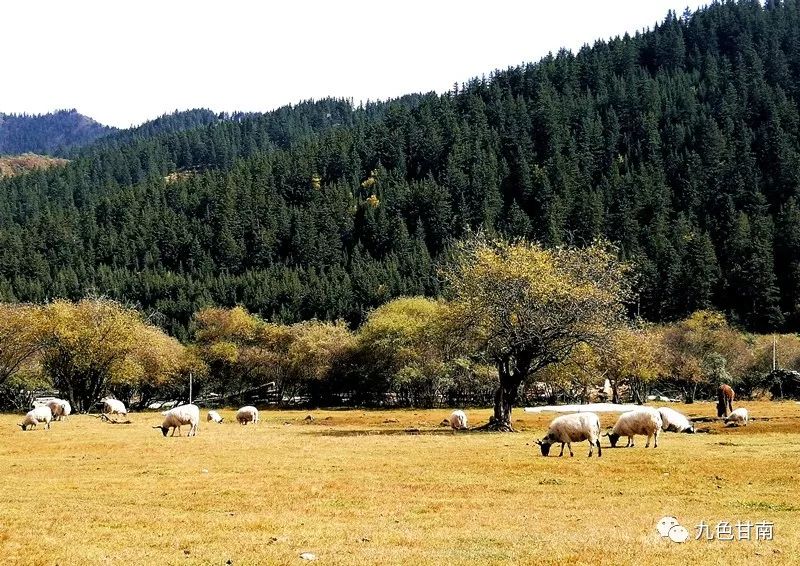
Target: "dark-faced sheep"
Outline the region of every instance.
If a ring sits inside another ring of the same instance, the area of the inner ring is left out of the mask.
[[[556,443],[561,443],[561,450],[559,456],[563,456],[565,443],[572,458],[574,455],[571,449],[571,443],[588,440],[590,445],[588,457],[592,456],[595,445],[598,451],[598,457],[601,457],[602,451],[600,444],[600,420],[596,413],[586,412],[559,416],[551,422],[547,433],[542,439],[537,441],[543,456],[548,456],[551,446]]]
[[[198,407],[192,404],[175,407],[165,412],[162,425],[153,427],[157,429],[161,429],[163,436],[167,436],[167,432],[172,428],[172,432],[171,436],[175,436],[176,430],[181,436],[180,429],[181,425],[190,425],[188,436],[196,436],[198,426],[200,419],[200,411]]]
[[[651,437],[654,437],[654,448],[658,447],[658,437],[662,427],[662,420],[659,412],[651,408],[642,407],[642,408],[624,413],[620,416],[612,429],[607,435],[608,436],[612,447],[616,447],[617,440],[623,436],[628,436],[628,441],[626,447],[634,447],[634,435],[642,435],[647,437],[647,441],[645,447],[649,447]]]

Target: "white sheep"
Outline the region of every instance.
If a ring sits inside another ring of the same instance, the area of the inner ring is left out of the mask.
[[[747,426],[749,418],[748,412],[746,408],[741,407],[732,411],[728,416],[724,418],[725,422],[729,424],[733,424],[737,426]]]
[[[200,421],[200,411],[198,407],[192,403],[188,405],[181,405],[173,408],[163,413],[164,417],[162,424],[152,428],[161,429],[163,436],[167,436],[169,428],[173,428],[171,436],[175,436],[176,430],[181,437],[180,427],[183,425],[190,425],[188,436],[196,436],[197,429]]]
[[[67,417],[71,414],[71,406],[69,402],[65,400],[59,399],[52,399],[45,404],[52,410],[53,420],[57,420],[59,421]]]
[[[256,407],[250,406],[244,406],[237,411],[236,415],[236,419],[240,424],[245,425],[249,422],[253,422],[256,425],[259,421],[259,413]]]
[[[467,422],[467,417],[463,410],[454,410],[451,414],[449,418],[449,424],[453,430],[464,430],[468,428]]]
[[[53,416],[51,410],[48,406],[45,405],[36,407],[27,413],[22,423],[18,423],[24,432],[29,427],[36,427],[39,423],[44,422],[49,430]]]
[[[561,442],[561,451],[559,456],[563,456],[564,446],[566,444],[571,457],[574,456],[570,443],[588,440],[590,444],[589,457],[592,456],[594,445],[598,450],[598,458],[602,453],[600,443],[600,420],[597,414],[589,412],[581,412],[557,417],[551,421],[548,431],[544,438],[537,441],[543,456],[548,456],[552,444]]]
[[[207,417],[207,421],[212,421],[216,423],[222,423],[224,419],[219,414],[217,411],[212,410],[208,412]]]
[[[662,431],[676,432],[693,433],[696,431],[695,430],[690,420],[683,414],[669,407],[660,407],[658,410],[662,420]]]
[[[647,436],[647,441],[645,447],[649,447],[651,437],[654,437],[654,448],[658,447],[658,437],[662,427],[662,419],[660,414],[657,410],[647,407],[643,407],[638,409],[621,414],[611,432],[607,433],[612,447],[615,447],[619,438],[623,436],[628,436],[628,442],[626,447],[634,447],[634,435],[642,435]]]
[[[103,413],[108,414],[118,414],[127,416],[128,412],[123,402],[116,399],[109,398],[105,398],[100,401],[104,403]]]

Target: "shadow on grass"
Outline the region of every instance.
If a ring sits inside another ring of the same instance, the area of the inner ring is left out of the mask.
[[[458,436],[468,434],[481,434],[483,431],[477,431],[463,430],[456,433],[448,429],[423,429],[410,428],[406,429],[355,429],[335,430],[337,429],[307,431],[314,436],[331,437],[379,436],[412,436],[416,435],[439,436]]]

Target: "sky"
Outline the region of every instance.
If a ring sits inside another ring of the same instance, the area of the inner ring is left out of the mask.
[[[267,111],[283,105],[330,96],[354,99],[354,103],[395,97],[414,92],[443,92],[469,79],[540,58],[563,47],[576,51],[584,44],[653,27],[672,8],[679,16],[687,6],[692,10],[709,3],[686,0],[482,0],[335,1],[183,0],[15,0],[3,6],[0,39],[5,81],[0,86],[0,112],[37,114],[72,107],[104,124],[126,128],[176,110],[204,107],[217,111]]]

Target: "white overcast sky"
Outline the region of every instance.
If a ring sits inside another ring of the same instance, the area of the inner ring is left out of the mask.
[[[680,15],[685,7],[693,9],[709,3],[685,0],[485,0],[480,2],[440,0],[364,1],[352,0],[266,2],[257,0],[222,0],[213,2],[181,0],[8,0],[0,13],[0,48],[4,79],[0,89],[0,113],[40,113],[71,107],[106,124],[125,128],[178,109],[205,107],[218,111],[264,111],[301,100],[331,96],[352,98],[354,102],[383,99],[413,92],[442,91],[473,77],[537,59],[564,46],[575,51],[583,44],[651,27],[672,9]]]

